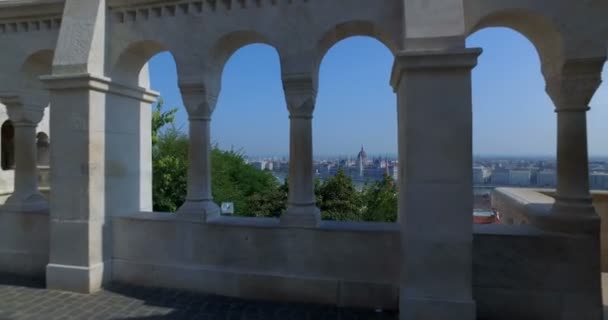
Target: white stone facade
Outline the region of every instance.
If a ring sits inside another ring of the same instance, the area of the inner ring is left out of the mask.
[[[182,287],[248,297],[278,297],[301,301],[317,301],[320,292],[340,292],[322,302],[372,307],[370,303],[399,307],[401,319],[471,319],[492,316],[492,310],[500,310],[502,317],[523,318],[517,310],[547,310],[548,319],[600,319],[599,256],[593,252],[600,224],[589,193],[586,117],[589,102],[601,81],[601,70],[606,59],[608,32],[608,2],[560,0],[208,0],[1,0],[0,5],[0,97],[15,125],[15,188],[0,214],[0,268],[38,272],[42,263],[48,288],[92,293],[112,280]],[[472,230],[472,142],[471,73],[482,50],[466,47],[465,38],[476,30],[494,26],[509,27],[527,36],[538,50],[549,95],[554,102],[558,120],[557,191],[548,211],[531,211],[534,226],[522,229]],[[336,42],[355,34],[375,37],[391,50],[396,58],[390,82],[397,96],[399,155],[399,224],[392,225],[323,224],[315,202],[312,133],[320,60]],[[252,42],[272,45],[279,53],[290,126],[289,200],[287,213],[275,220],[223,219],[211,195],[210,152],[210,123],[219,93],[224,64],[237,49]],[[146,62],[160,51],[171,51],[176,61],[180,89],[189,116],[190,150],[187,199],[176,215],[151,214],[151,177],[150,106],[158,95],[148,89]],[[523,266],[503,271],[479,239],[490,238],[494,244],[507,237],[514,246],[547,250],[552,253],[542,257],[506,250],[512,261],[527,260],[544,271],[558,261],[577,261],[556,271],[567,284],[554,286],[554,277],[530,287]],[[52,134],[50,206],[38,190],[36,178],[36,129],[49,105]],[[514,295],[525,296],[510,308],[491,307],[495,301]],[[592,248],[587,250],[549,250],[575,236],[571,245]],[[543,302],[554,298],[559,295],[559,313]],[[337,256],[353,262],[336,272]],[[368,244],[363,251],[344,251],[357,242]],[[163,240],[152,248],[146,238],[162,235]],[[36,234],[27,225],[42,228]]]

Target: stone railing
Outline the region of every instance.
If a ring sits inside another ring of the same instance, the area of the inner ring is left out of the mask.
[[[367,308],[396,309],[399,301],[400,241],[399,224],[344,223],[324,221],[316,228],[284,228],[277,219],[218,217],[207,222],[191,221],[170,213],[138,213],[113,217],[109,220],[111,281],[147,286],[177,288],[251,299],[308,302]],[[581,315],[575,319],[598,319],[601,314],[601,292],[599,284],[598,238],[543,231],[531,225],[474,225],[473,244],[473,291],[479,319],[562,319],[562,313]],[[49,215],[0,212],[0,272],[44,278],[49,258]]]
[[[492,194],[492,206],[497,212],[499,220],[502,224],[515,225],[529,224],[535,213],[549,211],[554,202],[554,198],[542,193],[537,189],[511,188],[497,188]]]
[[[515,225],[531,224],[543,226],[542,219],[548,215],[555,201],[553,197],[555,190],[551,189],[535,189],[513,188],[497,188],[492,194],[492,206],[498,212],[499,218],[502,224]],[[608,272],[608,191],[592,191],[593,202],[596,210],[601,219],[600,235],[601,241],[601,259],[603,272]]]
[[[139,213],[112,219],[113,240],[112,281],[141,285],[179,288],[253,299],[312,302],[351,307],[394,309],[398,307],[399,289],[400,234],[398,224],[377,224],[322,221],[316,228],[283,228],[277,219],[218,217],[206,223],[184,220],[173,214],[161,213]],[[597,258],[597,240],[593,237],[547,232],[533,226],[497,225],[474,226],[473,261],[473,288],[479,318],[487,319],[559,319],[563,310],[584,314],[580,319],[597,319],[594,315],[601,314],[600,292],[598,283],[599,265]],[[566,302],[559,298],[564,295],[571,297]]]

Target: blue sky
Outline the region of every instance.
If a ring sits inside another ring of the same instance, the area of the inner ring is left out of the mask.
[[[545,92],[538,55],[532,44],[520,34],[505,28],[493,28],[480,31],[469,37],[466,45],[485,49],[473,74],[473,91],[474,155],[555,155],[556,135],[556,118],[551,101]],[[321,66],[319,89],[313,127],[315,156],[355,155],[363,144],[369,154],[396,154],[397,144],[396,98],[389,85],[389,77],[393,61],[392,53],[378,41],[367,37],[352,37],[337,43],[326,55]],[[271,46],[254,44],[242,48],[231,57],[224,70],[222,88],[212,123],[212,140],[224,148],[240,149],[250,156],[288,155],[289,121],[280,79],[279,56]],[[177,124],[186,130],[187,118],[177,86],[177,78],[174,61],[170,53],[161,53],[150,61],[152,88],[160,92],[165,101],[165,107],[178,107]],[[593,99],[588,118],[590,155],[608,155],[608,85],[604,83]],[[604,76],[608,76],[608,66],[604,71]]]

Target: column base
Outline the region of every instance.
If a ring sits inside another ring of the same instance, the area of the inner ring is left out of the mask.
[[[206,221],[207,219],[220,216],[220,209],[218,205],[212,201],[208,200],[200,201],[186,200],[182,206],[178,209],[177,214],[180,217],[189,220],[202,221]]]
[[[399,314],[399,320],[424,320],[428,319],[461,320],[476,320],[476,303],[472,300],[444,300],[429,298],[422,298],[400,297]]]
[[[533,222],[535,225],[543,229],[551,231],[571,233],[590,234],[599,233],[601,220],[594,207],[592,204],[582,205],[579,203],[571,204],[557,200],[547,215],[536,216]]]
[[[291,205],[287,210],[280,218],[281,225],[289,227],[317,227],[321,220],[320,209],[314,205],[300,206]]]
[[[26,195],[13,194],[7,199],[5,203],[1,208],[6,211],[19,212],[44,212],[49,210],[49,204],[46,198],[40,193],[36,193],[32,194]]]
[[[92,266],[81,266],[54,264],[48,264],[46,268],[46,283],[47,289],[89,294],[99,291],[104,283],[108,282],[110,278],[110,273],[108,268],[105,267],[106,263],[99,263]]]

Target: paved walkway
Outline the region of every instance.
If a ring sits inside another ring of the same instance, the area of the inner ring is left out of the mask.
[[[34,280],[17,279],[0,276],[0,320],[35,319],[47,320],[60,319],[146,319],[154,320],[167,319],[250,320],[347,320],[351,319],[366,320],[398,320],[396,313],[381,313],[365,310],[339,309],[334,307],[302,304],[276,303],[250,301],[167,289],[145,288],[122,285],[113,285],[104,291],[90,295],[85,295],[54,291],[44,289],[41,283]]]

